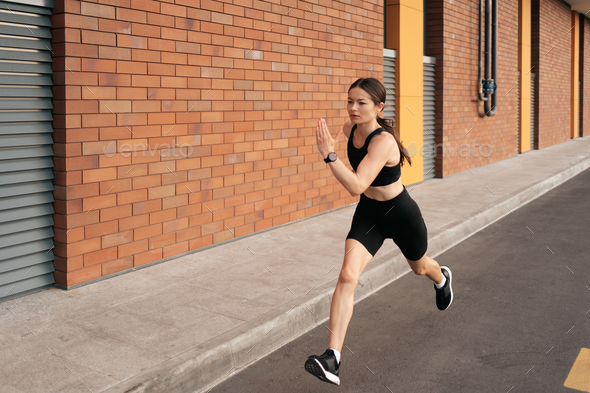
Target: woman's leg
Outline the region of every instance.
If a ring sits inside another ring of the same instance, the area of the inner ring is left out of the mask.
[[[441,272],[441,268],[437,261],[431,258],[425,254],[422,258],[416,261],[407,260],[411,268],[416,275],[425,275],[437,284],[441,284],[443,280],[443,276]]]
[[[372,257],[371,253],[357,240],[349,238],[345,243],[345,255],[343,264],[333,296],[331,304],[329,324],[329,348],[333,348],[341,352],[347,328],[352,316],[354,301],[354,294],[360,275]]]

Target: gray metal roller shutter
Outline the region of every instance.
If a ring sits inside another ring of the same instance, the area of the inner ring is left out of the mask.
[[[395,70],[396,52],[392,50],[384,50],[384,62],[383,83],[386,89],[386,102],[385,107],[383,113],[384,118],[392,119],[395,123]]]
[[[534,150],[534,145],[535,123],[535,74],[531,72],[531,122],[530,143],[530,150]]]
[[[517,71],[516,78],[516,151],[520,153],[522,153],[520,150],[520,95],[520,71]]]
[[[53,248],[53,174],[51,79],[51,25],[50,18],[54,0],[0,0],[0,302],[53,285],[54,281]]]
[[[435,157],[436,153],[435,144],[435,64],[436,58],[424,56],[423,77],[423,146],[422,150],[423,158],[423,180],[435,178]]]

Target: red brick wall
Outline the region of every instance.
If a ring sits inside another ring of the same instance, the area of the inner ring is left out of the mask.
[[[516,134],[518,121],[517,113],[518,29],[518,0],[500,1],[499,9],[497,90],[498,94],[496,115],[492,117],[485,116],[484,104],[477,99],[478,75],[478,2],[467,0],[458,0],[451,2],[440,0],[427,0],[427,55],[437,57],[436,76],[436,100],[437,110],[436,117],[436,145],[448,146],[443,158],[442,148],[438,149],[436,159],[436,177],[443,177],[475,167],[502,160],[518,154],[517,138]],[[490,157],[482,157],[479,153],[479,145],[490,144],[494,150],[490,156],[487,146],[482,152]],[[482,31],[484,31],[484,18],[482,14]],[[459,154],[464,147],[463,157]],[[484,48],[482,43],[482,64]],[[472,153],[475,146],[476,154]],[[482,65],[482,79],[484,70]]]
[[[586,136],[590,135],[590,19],[587,17],[581,16],[582,21],[581,26],[582,37],[581,38],[580,58],[581,66],[580,77],[583,84],[582,90],[583,88],[582,98],[583,102],[582,135]]]
[[[536,74],[536,102],[535,109],[538,134],[535,138],[535,147],[540,149],[566,141],[570,139],[571,82],[571,31],[571,9],[568,4],[557,0],[532,0],[532,20],[531,27],[533,31],[532,50],[532,62],[533,70]]]
[[[342,125],[346,119],[345,103],[348,86],[358,77],[374,76],[382,79],[383,6],[360,0],[353,6],[330,0],[316,4],[294,3],[295,7],[280,5],[281,1],[234,0],[230,1],[194,0],[159,1],[143,0],[102,0],[98,1],[56,0],[53,18],[55,182],[55,276],[57,285],[69,286],[356,202],[334,177],[315,149],[315,128],[318,117],[327,117],[332,125]],[[105,156],[103,149],[119,151],[126,144],[143,144],[147,154]],[[186,146],[170,153],[161,147],[174,144]],[[342,137],[337,152],[344,158],[346,143]]]

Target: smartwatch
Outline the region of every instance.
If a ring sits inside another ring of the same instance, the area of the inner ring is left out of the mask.
[[[328,154],[327,158],[326,158],[323,160],[327,163],[336,161],[337,157],[336,153],[334,152],[332,152]]]

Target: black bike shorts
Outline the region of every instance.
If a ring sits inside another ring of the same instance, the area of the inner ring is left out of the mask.
[[[387,201],[379,201],[369,198],[362,194],[354,214],[350,230],[346,238],[351,238],[360,242],[374,256],[380,248],[386,238],[391,238],[400,249],[405,258],[414,261],[421,259],[427,251],[427,229],[419,208],[416,202],[412,199],[404,186],[404,190],[398,195]]]

